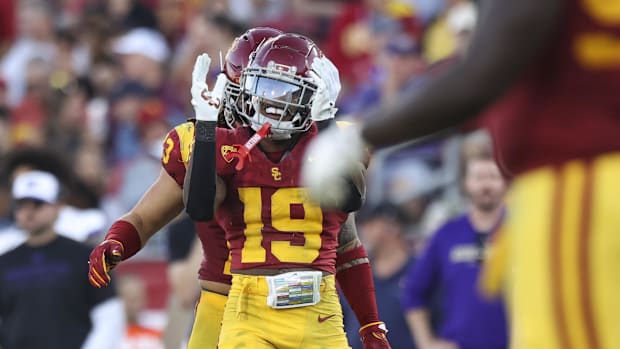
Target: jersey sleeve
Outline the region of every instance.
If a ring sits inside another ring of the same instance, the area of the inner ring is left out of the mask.
[[[194,138],[194,124],[191,122],[187,122],[176,127],[169,132],[164,141],[161,162],[163,168],[176,182],[181,188],[183,187],[184,179],[188,162],[190,156]]]
[[[187,168],[193,145],[195,128],[193,122],[186,122],[169,131],[164,141],[161,162],[163,168],[178,184],[182,189]],[[238,151],[237,145],[245,143],[244,134],[248,132],[238,132],[218,127],[216,130],[216,162],[217,174],[220,176],[227,176],[236,172],[234,168],[238,160],[232,154]]]

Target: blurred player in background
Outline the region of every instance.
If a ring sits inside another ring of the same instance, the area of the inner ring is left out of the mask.
[[[209,220],[217,206],[216,219],[225,229],[231,252],[232,285],[225,308],[219,348],[251,347],[256,348],[349,348],[342,326],[342,313],[335,287],[335,274],[338,270],[338,280],[362,324],[360,331],[365,348],[390,348],[386,338],[384,324],[379,321],[374,298],[374,288],[367,256],[357,237],[353,220],[347,213],[360,207],[363,195],[350,180],[351,199],[343,209],[326,210],[309,200],[305,189],[299,186],[299,172],[306,144],[318,133],[314,122],[333,118],[339,83],[337,70],[308,38],[293,34],[284,34],[263,42],[253,55],[241,78],[241,94],[236,106],[246,125],[233,130],[215,129],[220,98],[218,82],[210,93],[204,82],[209,63],[208,57],[199,57],[196,64],[192,96],[197,118],[195,143],[185,182],[187,212],[193,217]]]
[[[617,95],[620,85],[620,1],[572,0],[491,0],[482,2],[482,16],[468,52],[449,70],[397,104],[383,107],[358,131],[339,137],[335,132],[314,144],[310,155],[318,158],[306,170],[308,183],[318,197],[333,177],[347,173],[359,156],[364,143],[372,147],[381,147],[430,135],[468,120],[496,101],[486,122],[493,134],[500,166],[514,178],[509,199],[509,215],[499,242],[496,260],[508,260],[507,283],[511,306],[512,344],[513,348],[617,348],[620,276],[617,271],[620,252],[619,217],[616,213],[615,203],[620,194],[617,178],[620,173],[620,100]],[[501,266],[491,263],[485,286],[492,291],[499,285],[491,276],[501,275]]]
[[[186,168],[194,139],[194,122],[189,122],[178,126],[169,133],[165,140],[162,161],[163,170],[158,179],[131,212],[124,216],[111,227],[106,239],[91,255],[91,283],[96,286],[104,286],[109,279],[106,271],[116,263],[109,259],[110,254],[106,255],[105,265],[92,259],[102,258],[104,253],[110,253],[114,247],[107,239],[122,241],[123,260],[132,256],[127,253],[129,244],[135,254],[154,233],[176,216],[182,208],[182,191]],[[215,220],[205,222],[195,222],[198,236],[201,242],[204,256],[199,272],[199,282],[202,289],[189,342],[187,348],[215,348],[218,340],[226,297],[229,291],[231,282],[229,256],[223,231]],[[224,73],[227,79],[224,89],[224,103],[222,112],[218,112],[218,126],[234,128],[241,124],[241,119],[236,116],[235,106],[239,93],[239,80],[242,70],[246,66],[251,52],[265,39],[282,33],[272,28],[254,28],[237,38],[225,58]],[[356,297],[359,311],[358,316],[362,319],[374,319],[373,314],[376,314],[376,305],[371,283],[365,292],[350,281],[345,283],[349,292],[349,297]],[[349,268],[349,273],[343,273],[343,279],[363,279],[367,272],[364,268],[368,265],[363,263],[358,268]],[[353,253],[344,254],[340,261],[342,265],[358,259],[358,254],[364,255],[359,245],[355,248]]]

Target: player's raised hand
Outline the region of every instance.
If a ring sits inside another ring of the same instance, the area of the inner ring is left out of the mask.
[[[359,172],[360,163],[364,162],[367,152],[366,147],[360,135],[359,128],[354,125],[340,127],[334,124],[318,135],[311,143],[306,151],[305,160],[302,166],[302,184],[309,189],[311,197],[325,207],[342,207],[348,193],[349,187],[346,183],[346,179]]]
[[[312,101],[311,112],[311,116],[314,121],[320,121],[330,119],[334,117],[337,111],[335,104],[336,100],[341,89],[341,86],[338,69],[327,57],[323,56],[315,59],[312,64],[312,69],[309,74],[317,85],[317,90]]]
[[[115,240],[105,240],[94,248],[89,257],[89,276],[88,274],[89,281],[93,286],[98,288],[107,286],[110,281],[109,271],[113,269],[122,259],[124,248],[120,242]]]
[[[387,328],[383,322],[378,322],[362,326],[359,331],[364,349],[392,349],[387,339]]]
[[[200,121],[217,121],[222,105],[224,90],[227,80],[225,74],[220,74],[212,91],[209,90],[206,80],[209,70],[211,59],[208,54],[202,54],[197,57],[192,74],[191,103],[194,108],[196,119]]]

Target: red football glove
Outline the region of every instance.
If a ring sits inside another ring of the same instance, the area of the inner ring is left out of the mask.
[[[359,331],[363,345],[363,349],[392,349],[387,339],[386,332],[387,334],[387,328],[383,322],[373,322],[365,325],[361,327]]]
[[[121,262],[124,249],[124,247],[122,243],[116,240],[109,239],[104,241],[94,248],[89,257],[89,276],[88,274],[89,281],[93,286],[98,288],[107,286],[110,281],[109,271],[113,269],[117,264]]]

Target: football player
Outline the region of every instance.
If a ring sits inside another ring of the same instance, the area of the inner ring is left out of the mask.
[[[187,162],[192,141],[183,130],[187,124],[183,124],[170,131],[163,144],[162,169],[159,177],[132,210],[115,222],[109,230],[105,241],[94,249],[90,257],[89,280],[94,287],[106,286],[111,278],[107,272],[122,260],[127,259],[141,249],[148,239],[178,215],[184,207],[182,186]],[[201,222],[195,221],[196,231],[203,249],[203,259],[198,272],[199,283],[202,290],[196,309],[193,327],[188,344],[188,349],[216,348],[220,330],[224,306],[231,282],[228,263],[228,250],[223,230],[215,221]],[[251,29],[236,39],[225,58],[224,73],[226,78],[222,93],[225,97],[224,109],[218,117],[220,126],[235,126],[232,105],[238,95],[238,83],[242,68],[246,65],[250,53],[265,39],[279,35],[281,31],[271,28],[261,27]],[[119,246],[107,239],[114,240],[114,236],[119,236]]]
[[[342,209],[325,209],[309,199],[306,189],[300,186],[300,171],[306,146],[317,134],[316,121],[332,119],[336,111],[334,104],[337,94],[328,87],[339,83],[337,70],[308,38],[293,34],[284,34],[261,43],[242,74],[240,96],[236,107],[246,126],[231,130],[214,129],[214,118],[210,117],[209,106],[217,105],[217,85],[209,96],[201,92],[206,68],[200,68],[201,56],[197,62],[198,75],[192,95],[197,117],[195,145],[186,177],[187,209],[190,216],[208,220],[217,206],[216,219],[225,229],[231,253],[232,284],[225,310],[219,348],[251,347],[256,348],[349,348],[343,329],[341,309],[335,287],[335,274],[362,325],[360,331],[365,348],[389,348],[383,323],[379,321],[375,305],[372,313],[365,310],[368,305],[360,301],[372,292],[372,280],[366,255],[357,238],[347,212],[355,210],[361,205],[362,194],[352,179],[345,181],[351,195]]]
[[[193,142],[194,126],[193,121],[178,126],[170,132],[165,140],[162,161],[163,170],[158,179],[132,211],[118,220],[110,229],[105,241],[95,249],[91,255],[91,266],[89,278],[92,284],[98,287],[105,286],[109,280],[108,271],[122,259],[126,259],[135,254],[152,235],[179,213],[182,207],[182,187],[189,156]],[[223,231],[215,220],[205,222],[196,222],[197,232],[203,248],[204,258],[199,271],[199,279],[202,291],[196,310],[194,325],[187,348],[216,348],[224,305],[230,286],[228,251]],[[218,88],[223,95],[223,110],[218,113],[218,122],[220,126],[226,125],[231,128],[239,126],[241,119],[236,116],[236,105],[239,92],[239,79],[242,69],[246,66],[250,53],[264,40],[282,32],[270,28],[255,28],[250,30],[236,40],[226,56],[224,68],[224,73],[227,79]],[[358,305],[358,319],[366,319],[366,323],[371,323],[378,319],[372,281],[366,289],[355,286],[354,280],[365,280],[370,273],[367,258],[362,246],[354,239],[353,243],[342,247],[348,253],[342,253],[339,259],[339,266],[343,271],[340,275],[346,295]],[[375,339],[368,341],[366,348],[387,348],[387,341]],[[355,234],[355,230],[348,228],[349,234]]]
[[[617,270],[620,247],[619,220],[615,203],[620,195],[617,179],[620,174],[620,102],[617,95],[620,85],[620,0],[572,0],[490,0],[480,2],[482,16],[468,52],[450,69],[395,105],[384,107],[356,132],[350,132],[343,136],[332,130],[332,136],[317,140],[309,154],[315,158],[314,167],[305,167],[307,183],[318,197],[328,186],[331,177],[346,175],[365,145],[377,148],[430,135],[468,120],[490,106],[486,123],[494,137],[499,164],[513,177],[511,193],[508,198],[509,216],[500,236],[505,254],[495,254],[498,260],[507,261],[507,293],[511,303],[512,348],[551,348],[617,348],[620,275]],[[495,277],[502,274],[492,258],[489,268]],[[491,289],[498,286],[493,279],[484,284]]]

